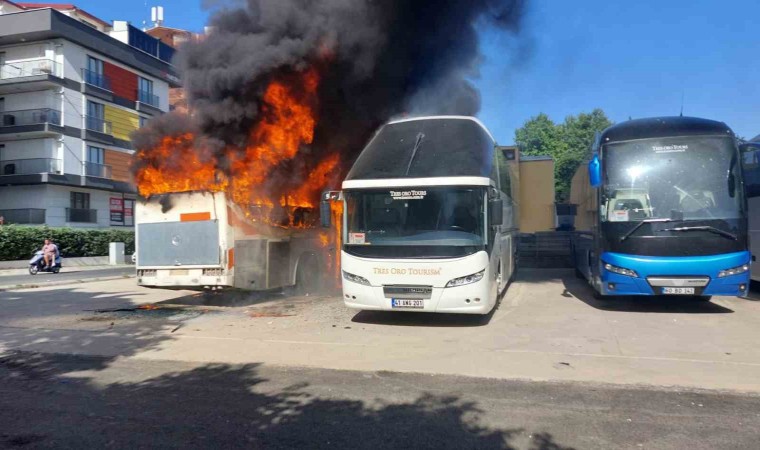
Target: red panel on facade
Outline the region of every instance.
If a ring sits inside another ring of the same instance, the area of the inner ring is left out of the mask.
[[[138,79],[137,75],[133,73],[105,61],[103,64],[104,75],[110,79],[111,86],[111,90],[116,96],[133,101],[137,100]]]

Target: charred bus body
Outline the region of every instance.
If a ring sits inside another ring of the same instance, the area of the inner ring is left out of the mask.
[[[600,296],[631,295],[687,295],[707,299],[713,295],[744,296],[749,285],[750,254],[748,250],[747,213],[742,173],[736,139],[731,129],[722,122],[686,117],[669,117],[634,120],[612,126],[597,136],[593,148],[593,158],[588,167],[590,184],[595,188],[593,229],[577,236],[572,250],[578,275],[585,277]]]
[[[510,196],[512,188],[505,155],[500,152],[488,130],[473,117],[437,116],[394,121],[384,125],[364,149],[343,183],[343,246],[341,256],[344,302],[350,308],[374,310],[400,310],[484,314],[491,311],[515,270],[516,209]]]
[[[742,157],[742,165],[744,177],[745,190],[748,206],[748,231],[753,263],[756,263],[756,257],[760,252],[760,142],[746,142],[740,145]],[[753,264],[751,270],[751,280],[760,282],[760,265]]]
[[[293,286],[307,292],[314,292],[322,286],[320,275],[330,263],[330,254],[336,250],[329,248],[319,236],[324,232],[318,228],[318,213],[306,207],[293,211],[295,223],[286,228],[267,225],[256,214],[255,207],[245,212],[222,192],[178,192],[159,195],[138,201],[136,211],[137,282],[140,286],[168,289],[209,290],[236,289],[263,291]]]

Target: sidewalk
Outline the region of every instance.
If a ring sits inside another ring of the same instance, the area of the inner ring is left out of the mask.
[[[66,272],[69,273],[93,271],[122,268],[133,267],[135,266],[130,264],[114,265],[81,266],[68,266],[64,260],[64,267]],[[0,269],[0,277],[7,276],[11,276],[24,275],[28,274],[28,267],[23,268],[13,269]]]

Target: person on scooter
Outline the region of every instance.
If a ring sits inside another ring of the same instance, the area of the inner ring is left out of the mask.
[[[53,243],[51,239],[45,239],[43,249],[42,248],[45,265],[45,270],[51,269],[55,264],[56,259],[58,252],[57,246]]]

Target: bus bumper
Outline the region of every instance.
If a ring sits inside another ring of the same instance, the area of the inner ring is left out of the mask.
[[[423,300],[424,308],[394,308],[392,302],[392,298],[386,297],[382,286],[368,286],[348,281],[344,279],[343,283],[344,305],[352,309],[367,310],[422,312],[469,314],[487,314],[492,310],[493,306],[488,289],[488,283],[482,281],[472,285],[450,288],[433,288],[431,298]]]
[[[747,294],[750,280],[750,270],[734,275],[719,277],[718,272],[750,264],[750,253],[746,252],[694,257],[647,257],[606,252],[603,254],[599,270],[601,283],[600,290],[603,295],[613,296],[618,295],[663,295],[662,280],[670,281],[672,286],[680,286],[683,279],[705,280],[704,286],[694,285],[694,295],[707,296],[717,295],[728,296],[742,296]],[[637,276],[631,276],[613,272],[605,268],[606,264],[634,271]],[[660,284],[653,280],[658,279]],[[682,285],[688,287],[693,285]]]

